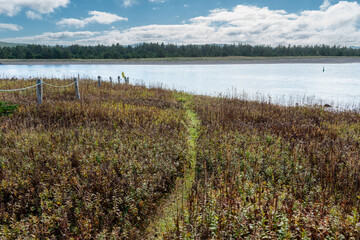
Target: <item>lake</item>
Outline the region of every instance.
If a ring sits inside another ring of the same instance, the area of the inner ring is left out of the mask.
[[[130,78],[130,83],[143,84],[150,86],[161,86],[171,89],[181,90],[197,94],[204,94],[214,96],[221,95],[231,95],[249,99],[264,100],[283,104],[314,103],[356,107],[360,107],[360,63],[353,63],[349,64],[240,64],[198,65],[0,65],[0,78],[32,78],[36,77],[49,78],[70,78],[78,75],[82,78],[90,78],[95,79],[99,76],[108,81],[110,76],[117,81],[117,77],[123,72]]]

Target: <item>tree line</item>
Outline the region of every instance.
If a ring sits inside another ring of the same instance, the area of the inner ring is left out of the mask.
[[[119,59],[142,58],[156,58],[179,57],[209,57],[232,56],[263,57],[303,56],[360,56],[360,49],[356,48],[323,45],[307,46],[285,46],[281,45],[276,47],[261,45],[254,46],[246,44],[216,45],[217,44],[199,45],[183,45],[151,43],[143,43],[143,44],[132,46],[125,46],[118,44],[110,46],[99,45],[95,46],[83,46],[79,45],[63,46],[29,45],[10,47],[0,47],[0,59]]]

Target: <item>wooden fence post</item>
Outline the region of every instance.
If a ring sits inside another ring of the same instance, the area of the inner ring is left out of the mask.
[[[118,83],[120,86],[120,79],[121,79],[119,75],[118,77]]]
[[[37,82],[38,86],[37,84],[37,102],[39,106],[42,102],[43,97],[43,93],[42,80],[38,79]]]
[[[79,100],[80,100],[79,84],[79,82],[77,78],[74,78],[75,85],[74,83],[75,87],[76,99]]]
[[[98,87],[102,86],[101,85],[101,76],[98,76]]]
[[[113,86],[113,84],[112,77],[109,77],[111,85],[112,88]]]

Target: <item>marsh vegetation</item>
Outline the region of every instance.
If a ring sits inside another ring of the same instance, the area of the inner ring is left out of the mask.
[[[359,158],[360,122],[359,114],[351,111],[333,112],[320,107],[286,107],[269,104],[265,102],[253,102],[227,98],[214,98],[199,96],[194,99],[193,108],[200,118],[202,125],[197,145],[197,156],[196,179],[193,190],[188,197],[186,209],[177,217],[178,227],[166,237],[173,239],[186,238],[197,239],[359,239],[360,235],[359,208],[360,166]]]
[[[13,93],[1,93],[0,100],[18,106],[14,113],[0,116],[0,238],[9,239],[72,239],[138,239],[146,235],[147,228],[153,219],[166,217],[156,215],[161,202],[165,202],[172,191],[182,191],[185,196],[174,217],[166,220],[173,223],[156,237],[170,239],[305,239],[358,239],[360,235],[360,198],[358,190],[360,186],[360,114],[354,111],[330,111],[320,106],[280,106],[265,102],[241,100],[229,97],[211,97],[190,95],[157,88],[149,88],[125,84],[112,86],[105,82],[99,89],[95,81],[82,81],[80,85],[82,101],[76,101],[73,87],[58,89],[44,86],[44,103],[37,107],[35,89]],[[0,89],[19,88],[34,85],[35,81],[1,80]],[[187,192],[174,188],[177,179],[188,178],[192,186]],[[200,120],[195,129],[191,118]],[[60,85],[58,80],[46,79],[50,83]],[[194,177],[187,177],[189,167],[193,171]]]

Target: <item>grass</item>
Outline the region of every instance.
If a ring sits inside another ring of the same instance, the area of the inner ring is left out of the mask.
[[[196,146],[200,121],[198,119],[191,106],[192,102],[192,96],[184,93],[176,93],[174,96],[176,100],[183,104],[186,111],[186,116],[187,120],[184,124],[187,130],[188,136],[187,142],[188,146],[187,160],[184,165],[184,176],[178,180],[172,194],[166,200],[159,209],[159,213],[153,218],[153,222],[149,225],[147,233],[150,239],[163,239],[164,232],[173,231],[178,223],[174,221],[179,214],[184,212],[186,209],[184,204],[195,182],[196,150]]]
[[[0,94],[0,101],[20,105],[12,115],[0,117],[0,238],[5,239],[94,239],[139,239],[144,238],[189,239],[360,239],[360,163],[360,114],[354,111],[330,111],[318,106],[280,106],[263,102],[241,100],[229,97],[217,97],[195,96],[156,88],[148,89],[141,86],[119,85],[113,86],[105,82],[99,89],[95,81],[80,83],[82,101],[76,101],[73,86],[63,89],[44,88],[44,104],[37,106],[35,90]],[[17,88],[33,85],[35,81],[1,80],[0,89]],[[45,79],[49,83],[61,85],[71,82]]]

